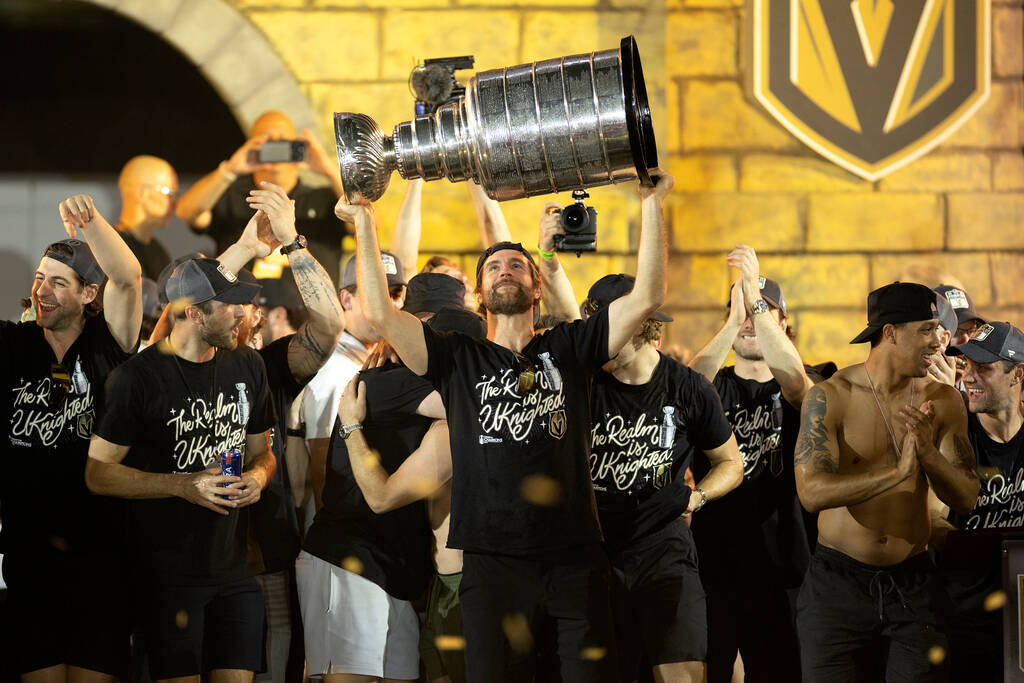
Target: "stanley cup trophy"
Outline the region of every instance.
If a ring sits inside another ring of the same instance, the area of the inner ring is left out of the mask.
[[[359,113],[336,113],[334,119],[340,171],[348,201],[378,200],[386,189],[393,169],[404,178],[476,180],[493,200],[507,200],[638,179],[652,185],[649,169],[657,167],[657,152],[639,53],[633,36],[623,37],[619,48],[546,60],[478,73],[468,82],[465,95],[429,114],[395,125],[391,138],[384,135],[374,120]]]

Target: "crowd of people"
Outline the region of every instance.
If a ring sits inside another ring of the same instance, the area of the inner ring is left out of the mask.
[[[270,111],[258,119],[246,144],[180,196],[174,168],[155,157],[135,157],[121,172],[122,214],[112,226],[85,194],[68,197],[58,208],[68,238],[52,242],[38,263],[22,322],[0,322],[5,474],[0,483],[0,547],[6,584],[5,676],[31,683],[188,680],[356,683],[366,681],[712,681],[993,681],[1002,679],[999,538],[1024,525],[1024,333],[1010,323],[983,320],[960,284],[894,282],[867,294],[868,324],[850,342],[871,345],[866,362],[845,368],[802,362],[782,284],[762,274],[754,247],[739,244],[724,259],[735,275],[719,330],[690,359],[662,346],[667,258],[662,206],[675,181],[663,171],[654,186],[639,185],[641,228],[634,273],[601,276],[579,301],[553,247],[561,225],[553,203],[540,214],[537,248],[513,242],[499,205],[469,182],[483,249],[471,278],[444,256],[433,256],[418,273],[422,181],[409,182],[388,251],[381,250],[373,204],[346,202],[338,170],[308,129],[299,135],[285,115]],[[214,238],[215,253],[171,257],[154,236],[175,211],[193,230]],[[269,139],[305,141],[307,162],[259,164],[252,153]],[[288,264],[280,278],[257,279],[248,268],[278,250]],[[302,165],[328,180],[317,189],[297,180]],[[342,236],[353,234],[356,253],[343,262]]]

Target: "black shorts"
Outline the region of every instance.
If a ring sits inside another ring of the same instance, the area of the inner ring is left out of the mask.
[[[8,646],[18,674],[22,674],[62,664],[125,678],[130,666],[131,597],[126,568],[121,558],[113,554],[85,554],[55,550],[12,551],[3,556],[3,576],[7,584]]]
[[[651,665],[680,662],[706,660],[708,642],[706,598],[699,573],[696,551],[690,531],[682,521],[674,521],[661,530],[611,555],[612,575],[612,602],[620,663],[626,680],[635,680],[643,653]]]
[[[947,661],[935,666],[929,659],[929,651],[947,653],[949,647],[944,628],[949,603],[926,552],[920,553],[897,565],[882,567],[865,564],[835,550],[818,545],[810,564],[797,604],[797,623],[800,636],[803,680],[809,682],[827,681],[831,683],[890,681],[944,681],[948,679]]]
[[[262,645],[264,636],[264,604],[262,592],[256,578],[251,577],[219,586],[190,587],[152,585],[147,588],[145,627],[151,678],[155,680],[196,675],[219,669],[260,670]]]
[[[462,578],[459,595],[466,646],[465,656],[467,680],[497,683],[533,680],[536,669],[536,650],[553,649],[563,683],[590,681],[611,682],[617,680],[617,663],[609,600],[609,565],[603,549],[595,545],[547,553],[541,556],[519,557],[464,553]]]

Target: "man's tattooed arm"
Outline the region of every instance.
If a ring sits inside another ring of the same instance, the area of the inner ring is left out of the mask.
[[[827,400],[825,392],[822,388],[814,386],[807,392],[802,410],[801,426],[795,449],[795,463],[802,466],[811,461],[815,472],[838,473],[838,460],[836,454],[832,453],[828,445],[828,436],[825,420],[827,409]]]
[[[344,327],[343,313],[331,278],[319,263],[304,249],[299,249],[288,256],[294,279],[308,313],[308,319],[289,344],[288,355],[289,368],[296,380],[303,381],[313,376],[328,359]]]

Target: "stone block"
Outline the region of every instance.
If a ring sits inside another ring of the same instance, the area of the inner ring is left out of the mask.
[[[993,169],[993,189],[997,191],[1015,190],[1020,191],[1024,190],[1024,154],[1016,151],[996,154]]]
[[[710,11],[669,12],[666,23],[666,51],[668,76],[733,76],[737,74],[737,17],[733,12]]]
[[[992,277],[995,294],[994,304],[1001,306],[1010,305],[1024,305],[1024,262],[1024,253],[998,253],[991,253]],[[1013,323],[1020,326],[1024,320],[1016,319]]]
[[[580,8],[601,6],[605,3],[600,0],[452,0],[458,7],[488,7],[497,6],[506,7],[513,6],[526,10],[534,8],[565,7]]]
[[[936,152],[918,159],[906,166],[883,178],[880,182],[880,189],[885,192],[896,191],[921,192],[957,192],[984,191],[991,188],[991,160],[986,154],[980,153],[973,154],[961,152],[956,154]]]
[[[870,183],[827,161],[815,156],[795,156],[751,154],[742,157],[740,164],[740,189],[747,192],[812,191],[844,191],[861,189],[867,191],[871,189]]]
[[[684,128],[681,132],[684,151],[712,148],[737,149],[800,149],[798,141],[765,114],[746,101],[738,83],[730,81],[711,82],[690,81],[683,87],[682,98]]]
[[[744,6],[744,0],[667,0],[669,7],[698,8],[738,8]]]
[[[644,13],[627,11],[605,12],[528,11],[523,13],[522,41],[519,62],[523,63],[598,50],[617,48],[622,36],[632,34],[639,35],[643,33]],[[645,68],[649,92],[653,92],[651,76]],[[513,64],[507,61],[497,66],[505,66]],[[642,51],[646,44],[640,42]],[[653,66],[653,54],[650,60]]]
[[[994,7],[992,11],[993,55],[993,75],[999,77],[1018,77],[1024,74],[1024,21],[1024,11],[1018,7]]]
[[[976,305],[988,304],[992,299],[989,255],[984,253],[928,252],[929,253],[899,255],[895,254],[871,255],[871,273],[870,290],[875,289],[895,281],[919,282],[931,287],[943,284],[962,286],[971,296]]]
[[[560,254],[559,259],[572,285],[577,303],[581,302],[585,299],[590,288],[597,280],[609,273],[620,273],[635,274],[636,268],[635,258],[626,255],[605,254],[599,252],[582,255],[579,259],[571,254]]]
[[[729,269],[725,262],[725,256],[673,254],[669,257],[667,277],[667,291],[663,308],[679,310],[709,308],[723,311],[728,297],[729,282]]]
[[[120,0],[116,5],[116,11],[137,21],[155,33],[161,33],[167,28],[185,3],[185,0]]]
[[[443,9],[450,8],[453,3],[449,0],[313,0],[318,8],[341,8],[350,9],[383,8]]]
[[[265,38],[251,24],[243,23],[235,32],[230,41],[226,41],[220,49],[210,55],[204,63],[200,65],[200,69],[229,105],[237,105],[282,76],[291,77],[284,65],[273,50],[269,49]]]
[[[162,37],[188,56],[190,60],[199,65],[203,64],[208,56],[214,53],[244,25],[245,20],[242,15],[226,4],[201,0],[184,0],[171,22],[162,33]]]
[[[475,71],[507,66],[518,63],[519,33],[519,14],[513,11],[464,9],[431,11],[396,10],[387,12],[383,20],[382,78],[406,80],[417,59],[468,54],[475,55]],[[370,36],[376,46],[377,35]]]
[[[1021,327],[1021,322],[1024,321],[1024,306],[1006,306],[1002,307],[987,307],[978,309],[978,313],[986,320],[999,321],[1008,321],[1019,328]]]
[[[308,127],[316,131],[306,97],[290,74],[283,73],[274,80],[261,86],[247,98],[234,107],[234,112],[244,130],[248,131],[259,115],[268,110],[280,110],[289,116],[298,130]],[[325,137],[321,135],[321,141],[328,150],[332,149],[331,141],[334,137]]]
[[[668,164],[668,169],[675,179],[675,192],[730,192],[737,190],[737,180],[736,165],[733,157],[728,155],[671,155]]]
[[[376,79],[379,75],[378,16],[373,12],[289,11],[254,11],[249,13],[249,18],[266,36],[299,81]],[[407,67],[404,76],[409,77]]]
[[[975,147],[982,148],[1019,148],[1022,141],[1022,130],[1024,122],[1021,117],[1021,103],[1024,99],[1024,82],[992,82],[989,99],[981,106],[979,110],[943,143],[942,147],[951,148]]]
[[[682,197],[674,212],[673,221],[673,247],[680,251],[718,251],[723,258],[737,243],[749,244],[763,251],[784,251],[800,249],[803,245],[803,233],[799,216],[799,201],[794,197],[749,195],[734,193],[716,193]]]
[[[928,249],[939,249],[943,247],[943,207],[941,197],[935,195],[913,194],[845,193],[842,194],[811,195],[808,200],[808,226],[807,249],[814,251],[915,250]]]
[[[310,104],[316,118],[318,128],[322,138],[329,142],[328,151],[333,155],[335,148],[334,139],[333,116],[335,112],[356,111],[372,117],[389,137],[395,124],[412,119],[414,115],[414,97],[409,91],[407,82],[377,82],[366,83],[311,84],[307,87]],[[392,184],[402,184],[396,172],[392,177]],[[389,189],[389,193],[403,190]]]
[[[840,369],[866,360],[869,350],[869,344],[849,344],[851,340],[865,328],[867,319],[866,311],[838,310],[836,311],[806,311],[798,312],[793,322],[797,334],[796,345],[804,362],[813,365],[829,361],[835,362]]]
[[[792,311],[813,307],[858,307],[863,305],[868,288],[869,274],[868,257],[861,255],[777,255],[768,254],[759,256],[760,273],[780,283],[787,302],[787,308]],[[738,271],[730,269],[730,277],[736,278]]]
[[[948,196],[949,228],[949,249],[1023,249],[1024,247],[1024,194],[959,194]]]
[[[683,124],[682,120],[681,93],[680,81],[676,79],[667,79],[665,83],[666,113],[666,122],[665,127],[666,133],[667,151],[674,153],[681,149],[681,133]]]
[[[228,3],[240,9],[261,9],[270,8],[274,9],[287,8],[299,8],[307,6],[306,0],[224,0]],[[321,4],[322,0],[317,0],[317,4]]]
[[[662,351],[667,350],[671,347],[675,347],[691,358],[706,345],[721,327],[724,321],[724,308],[716,310],[688,310],[672,309],[665,305],[661,310],[673,317],[674,321],[666,324],[663,328],[662,341]],[[731,351],[726,360],[725,365],[733,364]]]

